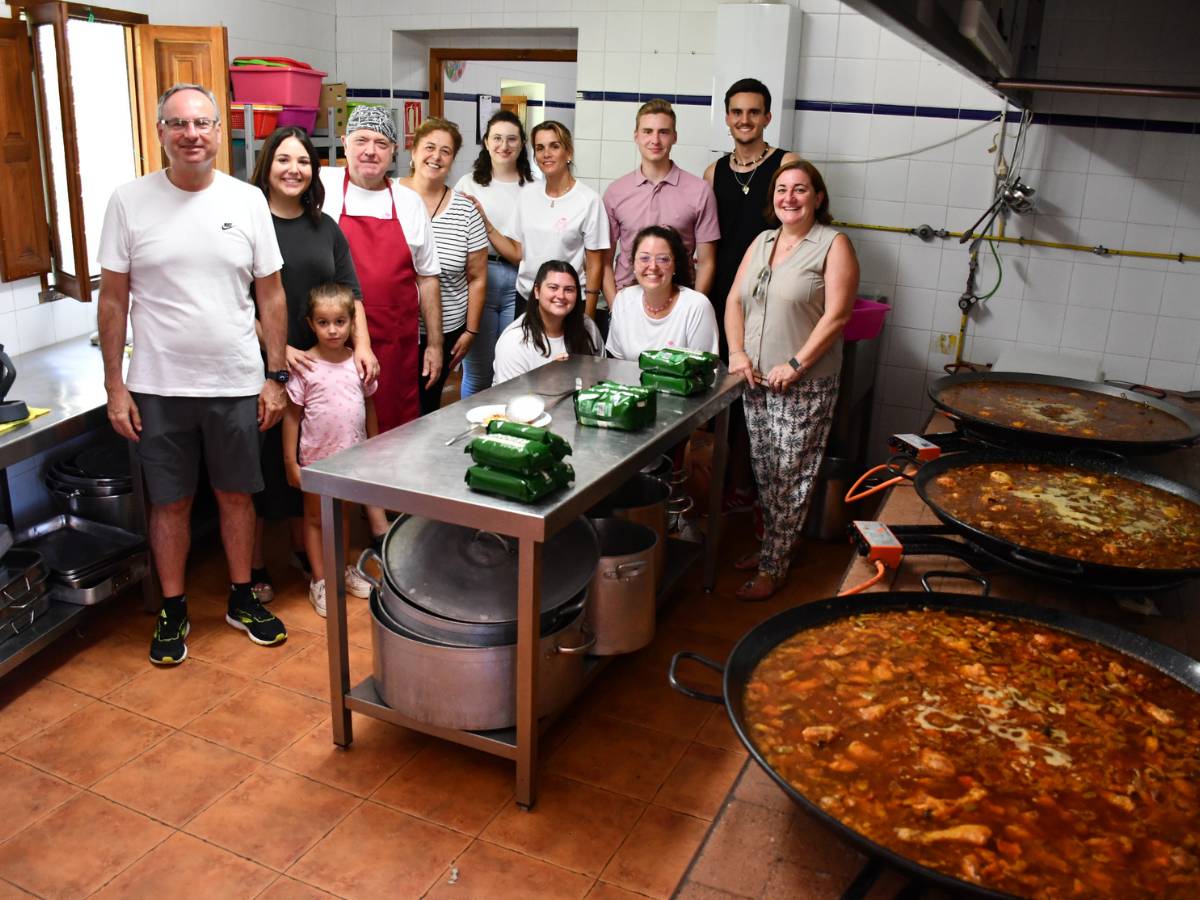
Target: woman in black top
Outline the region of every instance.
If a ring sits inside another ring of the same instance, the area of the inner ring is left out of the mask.
[[[311,289],[330,282],[348,285],[357,299],[361,297],[347,241],[335,221],[320,211],[325,192],[317,175],[321,161],[305,130],[287,126],[274,131],[266,141],[251,179],[267,198],[284,264],[281,275],[287,302],[288,331],[286,357],[289,369],[311,369],[314,364],[308,352],[317,341],[304,317]],[[303,509],[301,492],[287,484],[283,462],[281,429],[278,425],[266,432],[261,455],[265,489],[255,496],[258,518],[252,573],[253,589],[263,603],[273,598],[273,587],[264,565],[262,533],[264,519],[289,518],[293,551],[306,571],[308,563],[303,550]],[[379,365],[371,350],[363,305],[360,298],[355,304],[355,363],[362,380],[370,382],[378,375]],[[347,591],[366,597],[365,584],[347,578]]]

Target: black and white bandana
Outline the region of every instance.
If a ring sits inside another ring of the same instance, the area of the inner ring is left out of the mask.
[[[392,142],[396,144],[397,138],[394,122],[390,110],[382,107],[364,105],[355,107],[348,120],[346,128],[346,134],[351,134],[355,131],[364,129],[374,131],[382,135]]]

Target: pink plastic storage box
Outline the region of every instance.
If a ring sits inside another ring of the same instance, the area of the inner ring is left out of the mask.
[[[885,317],[890,310],[890,305],[862,298],[856,298],[851,318],[843,332],[843,339],[847,341],[868,340],[877,337],[882,329]]]
[[[265,103],[295,106],[315,107],[319,105],[322,80],[328,73],[319,70],[285,66],[249,66],[230,66],[235,103]]]
[[[318,113],[318,107],[284,105],[278,119],[278,127],[295,126],[300,128],[309,134],[313,133]]]

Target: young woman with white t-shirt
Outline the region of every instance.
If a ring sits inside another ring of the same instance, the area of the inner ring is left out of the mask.
[[[603,253],[610,245],[608,219],[599,194],[575,179],[571,171],[573,144],[570,131],[560,122],[548,120],[532,128],[531,137],[536,163],[546,179],[519,193],[512,233],[494,233],[492,222],[488,224],[491,241],[507,258],[520,260],[516,286],[518,315],[522,312],[534,283],[534,275],[544,261],[565,259],[576,269],[584,291],[585,313],[593,318],[602,285]]]
[[[500,110],[489,118],[482,147],[471,174],[462,176],[453,189],[470,199],[489,223],[486,227],[490,233],[501,235],[512,232],[519,192],[533,180],[523,125],[518,117],[510,111]],[[493,242],[488,251],[486,296],[477,334],[463,363],[463,374],[460,393],[463,398],[492,386],[494,350],[497,337],[516,317],[516,282],[520,257],[506,258],[502,249]],[[504,241],[507,248],[512,252],[511,242]]]
[[[678,232],[669,226],[652,225],[642,229],[632,243],[631,259],[636,283],[621,290],[614,299],[606,349],[611,357],[636,360],[642,351],[676,347],[717,353],[718,331],[715,313],[710,302],[703,294],[691,289],[693,274],[691,258]]]
[[[563,360],[572,355],[604,356],[603,340],[594,322],[586,316],[579,302],[581,287],[577,271],[569,262],[562,260],[548,260],[541,265],[535,276],[531,301],[526,312],[505,329],[496,343],[494,370],[494,383],[501,383],[553,361]]]

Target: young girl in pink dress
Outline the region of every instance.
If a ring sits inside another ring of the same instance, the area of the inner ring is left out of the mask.
[[[316,364],[309,370],[293,367],[287,387],[289,401],[283,424],[284,459],[289,483],[300,487],[300,468],[367,439],[379,432],[372,397],[378,382],[364,383],[360,380],[352,349],[346,345],[353,338],[354,296],[347,285],[330,283],[314,288],[310,294],[306,318],[318,341],[309,353]],[[316,612],[324,618],[326,610],[319,495],[304,493],[305,545],[313,573],[308,596]],[[347,592],[365,597],[369,588],[351,565],[346,568]]]

